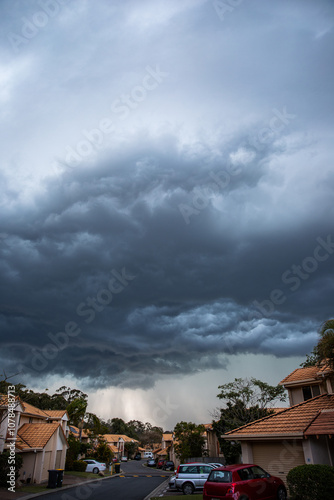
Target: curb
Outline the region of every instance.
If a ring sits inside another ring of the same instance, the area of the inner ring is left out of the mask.
[[[113,477],[117,477],[122,474],[123,474],[123,472],[119,472],[121,473],[111,475],[107,477],[104,477],[100,479],[94,479],[70,485],[59,487],[61,488],[54,488],[49,490],[51,491],[46,491],[29,495],[21,497],[19,497],[15,500],[27,500],[31,499],[36,498],[43,495],[47,495],[51,494],[56,493],[80,486],[86,485],[97,481],[101,481],[113,478]]]
[[[156,488],[143,499],[145,500],[149,500],[152,498],[150,497],[159,496],[159,493],[163,491],[168,484],[169,480],[169,478],[167,478],[166,481],[165,481]]]

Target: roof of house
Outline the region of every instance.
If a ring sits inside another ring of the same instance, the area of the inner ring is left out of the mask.
[[[63,418],[66,413],[67,415],[67,411],[65,410],[44,410],[45,413],[50,417],[54,418],[59,419]]]
[[[171,433],[164,433],[163,436],[164,441],[172,441],[173,439],[173,434]]]
[[[109,443],[108,445],[107,443],[107,445],[112,452],[114,453],[118,453],[118,451],[119,451],[117,447]]]
[[[61,431],[63,432],[60,424],[56,423],[26,423],[17,431],[17,435],[16,446],[22,450],[26,450],[32,448],[44,448],[50,439],[60,426]]]
[[[299,382],[309,382],[314,381],[318,379],[323,375],[327,374],[333,371],[327,361],[319,365],[312,366],[304,368],[297,368],[280,382],[279,384],[284,385],[295,384]]]
[[[71,434],[72,434],[76,437],[78,437],[80,433],[80,429],[77,427],[73,425],[69,425],[69,429]],[[87,433],[87,428],[86,430],[82,429],[81,436],[83,438],[87,438],[89,437]]]
[[[317,415],[319,411],[329,409],[334,409],[334,394],[323,394],[318,396],[263,418],[228,432],[223,436],[230,439],[235,438],[239,440],[260,437],[289,436],[293,435],[302,437],[305,430]]]
[[[324,409],[320,411],[309,425],[304,432],[304,436],[317,435],[334,435],[334,409]]]
[[[117,442],[120,440],[118,439],[123,439],[124,442],[136,442],[138,443],[139,441],[133,438],[131,438],[125,435],[113,434],[104,434],[102,437],[108,442]]]
[[[23,412],[24,415],[36,416],[40,418],[47,419],[48,417],[47,413],[45,411],[38,408],[24,401],[21,401],[24,411]]]

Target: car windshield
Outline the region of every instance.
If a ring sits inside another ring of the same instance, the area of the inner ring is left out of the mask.
[[[209,476],[208,481],[213,482],[219,482],[228,483],[232,482],[232,474],[230,471],[212,470]]]

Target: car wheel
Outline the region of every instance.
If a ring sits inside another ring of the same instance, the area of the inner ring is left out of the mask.
[[[185,483],[182,487],[183,494],[185,495],[189,495],[193,494],[194,490],[194,488],[192,484],[190,483]]]
[[[92,469],[94,470],[92,471],[94,474],[98,474],[99,473],[99,469],[96,467]]]
[[[277,492],[277,499],[280,500],[285,500],[287,499],[287,495],[285,489],[282,487],[280,487]]]

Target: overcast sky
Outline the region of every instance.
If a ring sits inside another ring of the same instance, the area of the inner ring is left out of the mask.
[[[22,372],[14,379],[35,388],[52,390],[65,383],[90,393],[90,410],[103,417],[139,418],[171,429],[179,420],[211,421],[210,413],[217,404],[218,386],[239,377],[255,376],[274,385],[294,370],[316,344],[319,325],[333,315],[334,233],[333,104],[334,3],[330,0],[98,0],[1,0],[0,5],[1,40],[0,57],[1,148],[0,283],[1,366],[8,374]]]

